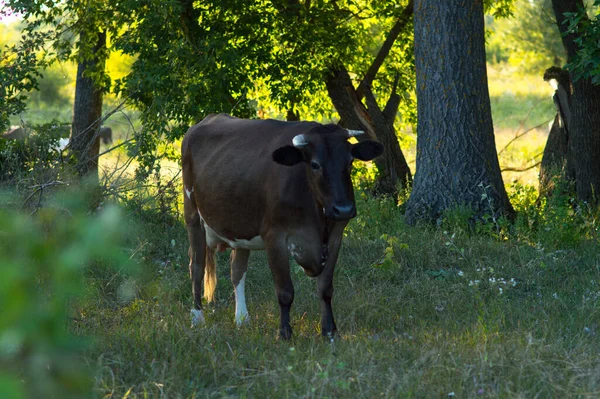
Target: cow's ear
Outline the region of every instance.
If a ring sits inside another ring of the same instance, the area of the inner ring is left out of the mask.
[[[365,140],[353,145],[351,151],[351,155],[355,158],[364,161],[369,161],[379,156],[383,153],[383,145],[377,141],[369,140]]]
[[[297,164],[303,161],[304,157],[301,150],[294,146],[287,145],[277,149],[272,154],[272,158],[276,163],[287,166],[292,166]]]

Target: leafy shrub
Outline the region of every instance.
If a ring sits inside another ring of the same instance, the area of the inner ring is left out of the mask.
[[[117,207],[108,207],[96,216],[87,215],[80,201],[72,200],[39,210],[34,218],[18,213],[0,209],[0,325],[0,397],[81,397],[89,394],[91,386],[91,371],[78,360],[78,352],[90,343],[82,339],[75,339],[68,331],[69,324],[75,319],[69,313],[70,305],[78,298],[82,298],[85,292],[83,280],[85,270],[100,262],[122,267],[128,265],[128,259],[119,246],[122,241],[122,215]]]

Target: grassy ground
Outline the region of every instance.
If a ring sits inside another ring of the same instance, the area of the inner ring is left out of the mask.
[[[289,343],[277,340],[278,307],[264,253],[253,252],[246,285],[251,325],[239,329],[234,326],[234,295],[228,276],[227,255],[221,256],[216,304],[208,307],[206,328],[190,329],[191,292],[187,268],[185,231],[179,222],[150,213],[132,214],[139,222],[139,232],[130,243],[144,273],[133,278],[101,270],[92,271],[88,277],[95,296],[76,308],[76,322],[71,329],[78,335],[95,337],[95,345],[84,354],[85,360],[96,370],[95,391],[99,396],[118,397],[443,397],[453,393],[458,397],[597,397],[600,393],[600,365],[598,345],[598,303],[600,299],[600,252],[596,240],[584,240],[582,235],[563,241],[558,233],[545,228],[525,236],[515,226],[510,235],[499,238],[471,231],[459,221],[437,228],[407,227],[395,206],[388,201],[359,200],[359,217],[350,224],[336,272],[334,306],[340,335],[332,345],[319,338],[319,305],[314,281],[295,268],[293,274],[296,291],[292,321],[295,336]],[[136,294],[128,297],[121,295],[124,286]]]

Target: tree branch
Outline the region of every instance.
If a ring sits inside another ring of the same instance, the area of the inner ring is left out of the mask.
[[[356,91],[359,99],[363,99],[365,87],[371,85],[376,75],[400,33],[405,27],[406,27],[413,15],[413,0],[410,0],[397,21],[391,29],[386,38],[383,44],[359,85]]]

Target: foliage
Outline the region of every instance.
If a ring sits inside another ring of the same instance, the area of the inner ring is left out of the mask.
[[[79,42],[74,50],[73,44],[77,36],[103,30],[109,34],[110,51],[118,51],[134,59],[130,73],[117,79],[113,86],[103,71],[95,71],[93,75],[102,87],[112,89],[141,111],[143,129],[136,138],[142,177],[146,177],[157,164],[156,159],[170,155],[157,150],[159,142],[164,139],[171,141],[181,137],[188,127],[210,113],[227,112],[238,116],[253,117],[257,110],[274,110],[276,115],[289,110],[301,113],[302,119],[321,119],[333,116],[324,81],[330,67],[342,64],[360,81],[388,31],[402,11],[405,4],[393,4],[376,0],[357,0],[314,2],[272,2],[231,0],[199,3],[186,0],[152,1],[141,4],[136,1],[99,1],[88,7],[78,3],[55,1],[41,3],[28,0],[8,0],[7,5],[17,12],[22,12],[29,22],[24,34],[42,33],[51,48],[43,54],[50,59],[86,59],[92,50]],[[405,98],[401,105],[405,124],[415,123],[414,100],[409,94],[414,86],[411,31],[410,26],[401,36],[373,85],[374,92],[381,98],[387,98],[396,74],[400,75],[399,91]]]
[[[168,141],[181,137],[188,127],[210,113],[227,112],[237,116],[254,117],[258,109],[264,117],[271,111],[280,115],[287,110],[298,111],[303,119],[331,117],[332,109],[324,83],[328,68],[343,63],[358,76],[364,74],[371,58],[382,41],[372,40],[383,36],[403,7],[392,7],[376,1],[308,2],[300,3],[227,0],[229,1],[194,3],[182,1],[160,2],[161,14],[152,13],[152,2],[144,7],[132,7],[128,1],[119,3],[119,7],[130,10],[128,28],[115,41],[115,48],[136,57],[130,74],[117,82],[116,91],[130,98],[136,107],[142,111],[142,119],[145,129],[138,138],[141,142],[142,166],[149,167],[155,164],[153,156],[159,140],[158,132],[164,132]],[[388,62],[389,67],[373,89],[380,94],[391,87],[395,71],[410,71],[410,56],[404,60],[398,54],[406,53],[406,47],[400,47],[394,59]],[[403,91],[410,87],[410,80],[404,80]]]
[[[535,74],[541,76],[546,69],[553,65],[560,66],[565,62],[566,56],[555,21],[550,0],[515,0],[514,5],[514,12],[511,18],[490,21],[489,27],[492,33],[488,41],[488,61],[508,61],[510,65],[517,67],[517,72]]]
[[[10,46],[2,45],[0,48],[0,132],[4,132],[9,126],[9,117],[21,113],[26,107],[27,92],[38,88],[38,79],[41,75],[39,68],[45,64],[37,59],[36,54],[31,50],[41,42],[41,38],[38,34],[23,38],[18,44]]]
[[[514,16],[514,10],[516,6],[514,4],[516,0],[484,0],[484,8],[485,12],[492,15],[496,18],[509,18]]]
[[[50,206],[39,210],[33,218],[0,204],[0,302],[2,309],[0,316],[0,397],[81,397],[89,395],[91,370],[79,358],[80,351],[89,346],[89,340],[73,336],[68,330],[68,326],[78,322],[78,316],[71,314],[70,309],[75,300],[91,289],[83,284],[84,271],[99,264],[118,265],[122,268],[127,266],[128,260],[120,247],[123,238],[122,215],[117,207],[108,207],[96,216],[88,215],[76,196],[69,192],[66,197]]]
[[[575,80],[583,78],[585,79],[589,78],[595,84],[600,84],[600,48],[598,44],[600,40],[600,0],[594,0],[594,6],[596,11],[596,15],[590,19],[585,8],[576,13],[565,13],[568,28],[567,33],[575,36],[574,40],[578,48],[576,56],[566,67],[572,71]]]

